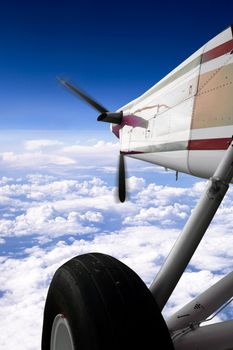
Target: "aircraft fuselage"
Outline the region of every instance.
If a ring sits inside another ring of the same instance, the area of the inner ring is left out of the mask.
[[[214,172],[233,135],[233,27],[231,26],[208,42],[191,56],[143,95],[118,110],[123,111],[123,122],[119,125],[112,124],[111,128],[114,134],[120,138],[121,151],[129,156],[179,171],[206,178],[210,177]]]

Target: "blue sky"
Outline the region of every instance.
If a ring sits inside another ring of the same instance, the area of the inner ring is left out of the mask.
[[[128,201],[123,205],[116,202],[115,197],[116,164],[119,150],[118,141],[109,131],[109,125],[96,122],[97,113],[57,84],[56,77],[60,75],[70,78],[109,109],[115,110],[144,92],[206,42],[233,22],[233,4],[223,0],[220,7],[209,1],[196,3],[144,1],[140,3],[121,1],[114,3],[100,1],[20,2],[12,1],[1,5],[0,18],[0,40],[1,44],[0,69],[0,230],[0,304],[1,314],[5,321],[1,328],[0,349],[39,350],[43,309],[48,286],[54,272],[65,261],[76,255],[92,251],[106,252],[115,256],[136,270],[145,282],[149,285],[176,239],[204,188],[204,180],[180,174],[179,181],[175,182],[175,173],[148,163],[127,159],[129,190]],[[227,248],[233,244],[232,234],[233,194],[231,188],[204,240],[192,260],[167,306],[165,316],[169,315],[233,268],[233,252]],[[219,316],[217,320],[232,316],[232,307]]]
[[[58,74],[71,78],[110,109],[114,110],[141,94],[211,38],[231,24],[233,5],[228,1],[222,1],[220,7],[209,1],[184,3],[183,1],[169,2],[158,2],[146,1],[142,3],[121,1],[110,3],[103,1],[67,1],[49,1],[45,2],[13,1],[1,4],[0,24],[1,59],[0,70],[1,81],[0,102],[1,129],[58,129],[62,130],[73,129],[79,130],[86,129],[102,130],[105,126],[95,123],[96,112],[66,93],[58,85],[55,78]]]

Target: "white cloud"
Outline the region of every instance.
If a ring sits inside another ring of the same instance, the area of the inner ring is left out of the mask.
[[[38,167],[41,167],[51,165],[71,165],[75,164],[75,160],[71,158],[54,154],[38,152],[33,152],[17,154],[12,152],[2,152],[4,153],[0,153],[0,163],[2,163],[2,166],[10,166],[14,168],[16,168],[20,167],[34,169]]]
[[[145,180],[143,178],[135,177],[137,176],[132,176],[127,179],[127,185],[130,191],[136,191],[138,192],[144,188],[145,184]]]
[[[107,154],[118,151],[119,153],[119,143],[106,142],[102,140],[92,145],[82,145],[78,144],[76,145],[66,146],[61,150],[64,152],[70,154],[80,155],[80,156],[84,155],[88,155],[98,154],[102,157]]]
[[[31,255],[22,260],[6,259],[0,266],[0,281],[1,289],[6,293],[0,300],[1,314],[4,320],[1,329],[1,335],[2,348],[6,348],[10,350],[17,348],[17,350],[26,349],[37,350],[40,346],[40,338],[42,323],[42,316],[47,287],[52,275],[58,267],[61,264],[73,256],[93,251],[98,251],[108,253],[116,256],[130,265],[135,267],[143,276],[146,280],[150,280],[153,271],[159,237],[164,237],[164,242],[166,232],[153,228],[147,229],[142,232],[135,232],[130,229],[121,232],[98,236],[92,241],[77,240],[70,245],[60,241],[54,248],[47,252],[36,246],[26,251]],[[173,239],[177,232],[174,231],[169,233],[169,237]],[[17,328],[21,332],[14,332]]]
[[[51,278],[56,269],[63,263],[74,256],[94,251],[110,254],[118,258],[135,270],[143,279],[148,284],[150,284],[179,233],[179,230],[169,229],[167,230],[152,226],[146,227],[143,226],[139,227],[132,227],[126,228],[120,231],[96,236],[92,241],[79,240],[75,240],[70,244],[60,241],[51,250],[46,251],[37,246],[27,249],[28,257],[21,260],[9,259],[5,259],[0,266],[0,281],[1,289],[5,294],[0,300],[1,314],[4,321],[1,327],[1,342],[2,348],[22,350],[37,350],[40,346],[40,339],[42,324],[43,309],[48,285]],[[193,272],[189,271],[185,272],[168,305],[165,311],[166,315],[170,314],[215,282],[220,277],[206,269],[207,267],[203,262],[202,271]],[[17,328],[21,332],[14,332]]]
[[[94,212],[88,211],[83,214],[81,214],[81,215],[75,212],[72,212],[68,215],[71,216],[76,217],[76,216],[82,220],[80,221],[84,221],[97,222],[103,222],[103,215],[99,212]]]
[[[115,213],[119,216],[125,212],[131,213],[135,211],[133,204],[128,202],[123,205],[119,205],[114,199],[112,188],[107,187],[105,183],[100,179],[95,177],[90,180],[79,181],[77,180],[57,180],[53,177],[44,176],[28,176],[26,183],[18,182],[0,185],[0,205],[4,205],[4,213],[0,221],[0,228],[2,236],[22,236],[36,234],[40,236],[45,235],[51,237],[56,237],[63,234],[79,234],[97,231],[93,226],[87,223],[102,223],[104,219],[102,212]],[[15,213],[12,211],[14,207]]]
[[[0,179],[0,186],[2,184],[6,184],[13,181],[15,180],[13,178],[9,178],[5,176],[1,176],[3,177]]]
[[[56,172],[57,169],[53,166],[66,166],[66,171],[70,168],[74,170],[74,167],[80,169],[91,169],[89,170],[97,169],[100,171],[106,171],[103,169],[108,169],[108,171],[113,172],[119,155],[119,144],[105,141],[99,141],[92,144],[88,144],[87,141],[80,144],[71,144],[52,139],[31,139],[23,142],[24,148],[16,147],[13,152],[11,148],[0,153],[0,164],[2,168],[33,169],[44,168],[49,168]]]
[[[62,215],[58,212],[56,210],[52,204],[42,204],[38,206],[28,208],[24,214],[18,215],[14,220],[6,219],[0,220],[0,230],[2,237],[7,236],[27,236],[36,234],[40,235],[42,234],[49,237],[56,237],[61,235],[74,234],[79,234],[95,232],[98,230],[94,227],[88,227],[85,223],[85,226],[80,222],[84,221],[95,222],[101,222],[103,219],[101,213],[88,211],[88,212],[80,216],[78,213],[70,212],[68,214]]]
[[[103,171],[107,170],[107,172],[113,172],[117,165],[119,154],[119,144],[115,143],[102,141],[98,141],[97,143],[89,145],[85,144],[79,144],[62,147],[59,154],[70,157],[76,161],[78,167],[93,167],[96,169]]]
[[[153,204],[157,206],[160,205],[166,205],[168,204],[175,199],[179,198],[183,198],[183,196],[188,195],[189,195],[190,191],[188,188],[175,187],[158,185],[154,183],[150,183],[147,187],[140,192],[138,194],[138,201],[139,199],[141,205],[145,204],[147,205],[149,204]]]
[[[151,207],[147,209],[141,209],[138,215],[127,217],[123,220],[125,224],[134,224],[132,225],[138,224],[140,225],[147,224],[158,221],[162,224],[170,224],[174,223],[173,219],[182,219],[182,220],[186,219],[188,215],[186,214],[189,212],[189,208],[187,205],[183,205],[178,203],[174,203],[174,205],[163,206],[155,207]]]
[[[1,328],[0,348],[12,350],[37,350],[40,346],[40,340],[44,302],[49,281],[57,267],[73,256],[93,251],[98,251],[115,256],[133,268],[149,286],[169,252],[180,232],[180,228],[203,189],[203,182],[196,183],[190,188],[166,186],[151,183],[147,184],[143,178],[133,176],[128,179],[131,189],[131,199],[122,205],[114,201],[112,186],[96,176],[91,179],[61,178],[57,175],[44,175],[37,173],[20,179],[5,178],[0,181],[0,204],[3,209],[0,221],[1,243],[7,242],[7,236],[18,237],[37,234],[37,244],[24,250],[27,256],[22,259],[0,257],[0,290],[5,294],[0,299],[1,314],[4,321]],[[233,193],[230,191],[216,218],[192,259],[188,268],[174,292],[164,312],[166,316],[172,313],[216,281],[221,276],[230,271],[233,265],[233,252],[229,247],[233,246],[232,225],[233,208],[232,203]],[[53,239],[65,234],[67,234],[66,242],[62,241],[54,243]],[[95,236],[87,240],[76,234],[91,233]],[[17,328],[22,332],[14,332]],[[42,249],[47,244],[49,248]]]
[[[64,143],[57,140],[45,139],[36,139],[34,140],[28,140],[24,142],[24,146],[26,150],[31,151],[39,150],[43,148],[46,148],[56,146],[62,146],[63,144]]]
[[[168,225],[173,226],[186,220],[192,206],[200,194],[200,188],[195,184],[191,189],[185,188],[177,188],[150,183],[146,186],[145,179],[133,176],[128,179],[131,195],[126,203],[120,204],[114,200],[114,190],[99,178],[94,177],[90,180],[60,179],[54,176],[31,174],[26,179],[3,181],[0,185],[0,204],[6,208],[0,221],[0,228],[4,236],[11,235],[15,236],[36,234],[40,236],[45,233],[51,237],[61,235],[63,230],[70,234],[93,231],[93,227],[83,226],[86,221],[99,223],[104,222],[105,215],[116,215],[115,219],[127,225],[149,225],[156,222],[161,225]],[[225,229],[231,230],[230,214],[233,208],[224,206],[220,209],[215,221],[219,225],[225,225]],[[70,219],[76,214],[76,221]]]

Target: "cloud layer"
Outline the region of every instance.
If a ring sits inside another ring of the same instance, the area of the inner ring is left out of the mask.
[[[149,286],[169,252],[189,216],[205,185],[205,181],[197,181],[186,186],[182,182],[174,183],[170,173],[160,181],[158,170],[155,182],[151,167],[141,167],[142,173],[134,166],[135,174],[128,178],[129,196],[127,203],[121,204],[116,201],[114,195],[116,190],[112,183],[113,164],[118,152],[117,145],[103,141],[95,143],[92,147],[88,145],[68,145],[57,140],[38,139],[27,141],[23,150],[4,157],[2,152],[0,163],[4,169],[12,167],[11,175],[1,177],[0,182],[0,299],[1,314],[4,321],[1,326],[0,349],[39,350],[40,343],[43,309],[48,287],[54,272],[64,262],[77,255],[97,251],[113,255],[134,269]],[[229,247],[233,246],[232,225],[233,208],[232,204],[233,194],[231,188],[215,218],[168,303],[164,312],[165,318],[233,269],[233,252]],[[58,168],[64,159],[69,159],[67,165],[71,172],[61,174]],[[17,174],[16,169],[25,167],[29,161],[27,175]],[[229,317],[232,313],[231,306],[227,311],[218,316],[219,320]],[[89,172],[79,177],[80,168],[91,167],[94,173]],[[101,167],[103,173],[98,172]],[[40,154],[41,159],[35,155]]]

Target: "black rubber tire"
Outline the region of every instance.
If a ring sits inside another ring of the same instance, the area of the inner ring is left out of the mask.
[[[174,349],[167,327],[151,293],[144,283],[134,271],[113,257],[98,253],[92,253],[75,257],[60,267],[56,272],[50,285],[45,306],[42,339],[42,350],[50,350],[50,341],[52,325],[56,315],[63,314],[68,321],[72,334],[75,350],[104,350],[157,349],[164,349],[169,350]]]

